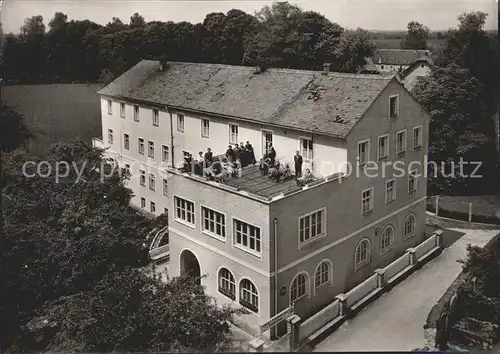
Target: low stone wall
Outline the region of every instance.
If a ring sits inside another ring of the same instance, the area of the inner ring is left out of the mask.
[[[347,307],[350,307],[358,302],[373,291],[378,288],[378,281],[377,283],[378,274],[374,274],[345,294],[346,296],[346,303]]]
[[[317,329],[322,327],[332,320],[332,318],[337,318],[339,315],[340,305],[339,300],[336,300],[330,304],[317,313],[313,316],[309,318],[302,323],[300,328],[299,339],[302,342],[315,332]]]
[[[500,225],[489,224],[470,222],[454,219],[437,216],[434,213],[427,211],[426,219],[426,223],[432,225],[438,226],[442,228],[451,228],[474,229],[495,230],[500,229]]]
[[[298,316],[294,315],[287,319],[288,325],[288,333],[285,339],[288,343],[289,351],[294,351],[310,347],[321,340],[344,321],[354,315],[367,304],[374,300],[383,293],[390,290],[393,286],[438,254],[442,251],[443,244],[442,240],[443,234],[442,230],[436,230],[433,235],[415,248],[409,249],[400,257],[383,269],[377,269],[372,275],[345,294],[339,294],[334,301],[312,316],[302,322]],[[281,351],[283,344],[283,338],[273,342],[266,346],[261,338],[257,338],[249,344],[249,351]]]
[[[383,268],[386,280],[389,281],[392,279],[399,273],[409,266],[410,262],[410,256],[408,252],[407,251],[404,255],[394,261],[384,268]]]
[[[436,244],[436,235],[433,235],[416,247],[415,248],[415,256],[418,258],[422,257],[422,256],[430,251]]]
[[[394,283],[408,276],[414,270],[440,252],[442,248],[442,231],[438,230],[429,238],[423,242],[415,249],[409,249],[406,253],[383,269],[376,270],[375,273],[363,282],[345,294],[339,294],[336,300],[326,307],[300,324],[297,347],[304,347],[312,345],[320,340],[327,335],[345,320],[354,314],[366,304],[372,301],[385,291],[388,291],[395,284],[389,284],[389,282]],[[418,257],[416,249],[418,249]]]

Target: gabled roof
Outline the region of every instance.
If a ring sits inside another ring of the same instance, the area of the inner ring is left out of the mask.
[[[400,65],[409,65],[420,58],[429,56],[429,50],[415,50],[393,49],[378,49],[374,54],[373,62],[377,64]]]
[[[409,74],[416,68],[421,65],[426,65],[430,67],[433,65],[433,62],[431,58],[427,57],[422,57],[413,62],[409,67],[404,70],[401,74],[402,77],[406,77]]]
[[[182,109],[253,121],[260,123],[344,138],[393,77],[336,73],[324,73],[320,71],[277,69],[268,69],[260,73],[253,67],[177,62],[169,62],[165,70],[161,72],[159,62],[143,60],[103,89],[98,93],[105,95],[163,105],[176,109]]]

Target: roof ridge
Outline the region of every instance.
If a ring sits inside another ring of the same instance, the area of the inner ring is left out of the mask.
[[[213,63],[201,63],[191,62],[173,61],[169,61],[169,63],[187,65],[194,65],[211,66],[220,68],[224,68],[242,70],[250,71],[255,70],[255,66],[234,65]],[[269,72],[280,72],[288,74],[316,75],[324,75],[325,73],[321,70],[294,69],[284,68],[268,68],[262,73]],[[332,76],[344,77],[359,78],[382,79],[386,79],[386,77],[376,77],[371,75],[351,73],[346,73],[331,71],[326,74]],[[142,62],[155,62],[160,63],[156,60],[143,59]]]

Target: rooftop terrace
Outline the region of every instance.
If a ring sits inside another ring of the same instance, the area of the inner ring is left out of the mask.
[[[324,178],[316,178],[314,177],[303,186],[298,186],[293,174],[278,183],[267,175],[262,175],[258,164],[244,167],[238,176],[234,177],[229,177],[225,182],[221,183],[210,181],[205,177],[192,173],[183,173],[179,168],[169,168],[169,171],[179,175],[183,175],[192,179],[212,185],[233,192],[249,197],[263,201],[268,202],[279,199],[279,198],[305,190],[313,186],[338,178],[342,174],[337,174]]]

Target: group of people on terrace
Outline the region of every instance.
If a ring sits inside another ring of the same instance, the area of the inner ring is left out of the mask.
[[[193,172],[197,175],[219,182],[224,182],[229,176],[236,177],[239,169],[247,166],[256,164],[255,154],[252,146],[248,140],[245,144],[242,142],[233,146],[229,145],[223,157],[214,158],[211,148],[207,148],[205,153],[200,151],[196,160],[194,160],[192,154],[185,156],[183,165],[181,169],[185,172]],[[266,175],[277,182],[284,181],[292,174],[289,163],[283,163],[276,159],[277,154],[271,142],[266,147],[266,152],[259,163],[259,169],[262,175]],[[297,150],[294,157],[295,177],[298,185],[303,185],[312,179],[312,174],[308,167],[302,175],[303,158]]]

